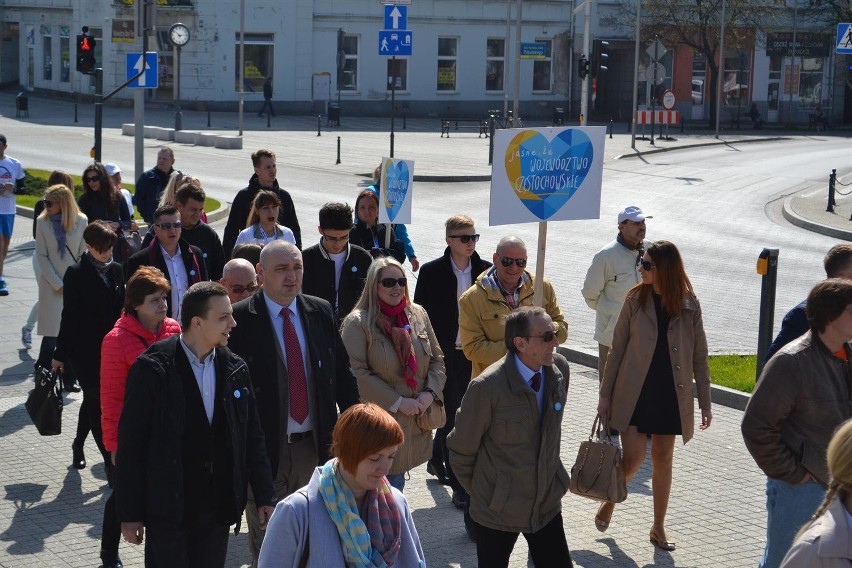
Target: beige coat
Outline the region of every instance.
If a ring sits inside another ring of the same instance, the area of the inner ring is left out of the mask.
[[[63,305],[63,296],[62,292],[64,275],[67,268],[75,264],[86,249],[82,235],[88,223],[86,216],[79,214],[74,228],[66,236],[66,244],[71,253],[66,248],[64,258],[60,255],[58,244],[50,218],[39,217],[36,222],[36,243],[35,254],[40,270],[40,276],[38,282],[38,297],[39,305],[37,334],[46,337],[58,337]]]
[[[443,389],[446,379],[443,355],[425,310],[417,304],[410,304],[407,313],[412,330],[413,347],[417,364],[416,382],[417,386],[416,393],[405,383],[402,367],[391,340],[375,325],[366,323],[366,312],[354,310],[345,320],[341,329],[341,336],[350,358],[351,368],[357,380],[362,401],[375,403],[389,411],[400,397],[412,397],[428,388],[432,389],[443,404]],[[392,412],[405,433],[405,441],[397,453],[390,474],[402,473],[426,462],[432,456],[432,431],[423,431],[415,424],[414,417]],[[366,334],[370,325],[371,339]]]
[[[842,499],[836,498],[829,507],[794,543],[782,562],[781,568],[848,568],[852,562],[852,531]]]
[[[600,390],[600,396],[610,398],[610,425],[620,431],[627,429],[640,395],[656,345],[658,324],[653,300],[649,300],[643,307],[634,293],[629,294],[622,309],[614,331],[613,344],[609,353]],[[693,378],[697,387],[699,406],[702,410],[711,408],[708,350],[699,301],[693,296],[687,296],[681,314],[670,319],[668,339],[673,377],[676,389],[684,444],[692,438],[694,430]]]

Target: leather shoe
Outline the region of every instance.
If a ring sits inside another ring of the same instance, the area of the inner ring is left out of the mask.
[[[443,464],[437,464],[430,459],[427,463],[427,473],[437,478],[440,484],[445,486],[450,485],[450,481],[447,475],[445,467]]]
[[[468,504],[469,498],[468,494],[462,490],[454,490],[452,496],[452,503],[456,508],[460,509],[464,509],[467,504]]]
[[[64,383],[64,389],[62,389],[66,392],[72,393],[76,393],[81,392],[81,388],[77,382],[78,381],[75,381],[71,383]]]
[[[82,469],[86,467],[86,460],[84,454],[83,446],[75,444],[72,444],[72,450],[73,454],[72,461],[72,466],[77,469]]]
[[[120,558],[116,558],[114,561],[110,562],[103,562],[103,568],[124,568],[123,562],[122,562]]]

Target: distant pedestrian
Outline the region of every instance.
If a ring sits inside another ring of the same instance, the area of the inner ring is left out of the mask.
[[[153,222],[153,217],[161,196],[167,185],[173,170],[175,159],[173,150],[167,146],[161,146],[157,154],[157,162],[155,167],[142,173],[136,183],[134,198],[134,203],[145,221],[149,224]]]
[[[624,473],[629,483],[645,460],[648,435],[651,439],[653,514],[653,523],[649,534],[650,542],[662,550],[675,550],[675,543],[666,534],[665,523],[671,489],[674,445],[678,434],[686,444],[694,435],[694,415],[693,380],[696,387],[701,416],[700,430],[708,429],[712,420],[707,343],[703,325],[701,308],[685,270],[680,254],[675,245],[667,241],[656,241],[645,249],[640,265],[641,283],[629,291],[614,330],[613,341],[600,390],[598,414],[621,433]],[[599,508],[594,523],[599,532],[607,531],[616,504],[604,501]]]
[[[3,275],[4,260],[7,256],[12,235],[16,212],[15,201],[15,194],[23,193],[25,174],[20,162],[12,157],[5,155],[7,147],[7,137],[0,133],[0,296],[5,296],[9,294],[9,290]]]
[[[752,103],[750,108],[747,114],[750,118],[752,122],[754,129],[761,129],[763,124],[760,111],[758,109],[756,103]]]
[[[390,415],[375,403],[356,404],[342,413],[334,429],[331,453],[336,457],[315,469],[308,485],[279,502],[269,524],[258,564],[260,568],[319,566],[326,568],[366,567],[373,566],[426,567],[425,558],[407,500],[401,492],[389,484],[386,476],[396,458],[404,441],[402,429]]]
[[[263,91],[264,103],[259,112],[258,113],[258,117],[263,116],[264,111],[268,108],[270,113],[273,118],[275,115],[274,109],[272,105],[273,92],[272,81],[272,76],[268,76],[263,85]]]
[[[835,429],[852,417],[850,384],[852,349],[852,281],[832,277],[819,283],[809,293],[806,307],[810,330],[778,351],[763,368],[744,414],[741,429],[746,446],[757,464],[766,475],[767,539],[759,568],[777,568],[793,542],[797,530],[808,521],[821,502],[830,477],[825,458],[831,436]]]
[[[827,448],[827,463],[831,478],[826,496],[810,522],[801,529],[794,543],[781,564],[781,568],[848,568],[852,563],[852,524],[850,520],[852,516],[852,421],[846,421],[834,434]]]
[[[256,243],[263,246],[280,239],[295,244],[295,236],[291,229],[278,223],[281,201],[275,192],[262,190],[255,195],[244,229],[238,235],[234,246],[249,243]]]
[[[258,283],[255,268],[249,261],[241,258],[237,258],[228,261],[224,266],[222,277],[219,281],[228,291],[228,294],[232,304],[252,296],[258,289]]]

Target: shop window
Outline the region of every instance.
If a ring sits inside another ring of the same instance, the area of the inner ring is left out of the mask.
[[[359,36],[355,35],[344,35],[342,43],[342,52],[343,62],[341,76],[341,90],[354,91],[358,90],[359,47]]]
[[[61,68],[60,81],[66,83],[70,81],[70,38],[66,36],[64,37],[60,37],[60,62]]]
[[[244,38],[244,91],[248,93],[262,93],[265,79],[272,75],[273,68],[274,34],[253,34],[245,33]],[[240,91],[239,78],[240,52],[240,34],[237,32],[235,47],[235,90]]]
[[[749,104],[751,99],[750,84],[750,77],[751,73],[750,66],[751,60],[748,54],[744,52],[727,52],[725,59],[725,68],[723,76],[723,104],[727,105],[738,106]]]
[[[816,57],[812,58],[804,57],[801,60],[801,71],[799,77],[799,95],[802,106],[815,106],[822,101],[823,58]]]
[[[504,88],[505,45],[505,40],[502,38],[487,38],[486,63],[486,91],[497,92],[503,92]]]
[[[457,52],[458,38],[438,38],[437,84],[437,91],[456,91],[456,85]]]
[[[545,43],[545,59],[535,59],[533,65],[533,92],[551,92],[552,74],[551,56],[552,40],[535,40],[539,43]]]

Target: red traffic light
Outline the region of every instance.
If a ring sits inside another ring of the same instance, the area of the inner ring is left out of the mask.
[[[93,49],[88,37],[84,36],[80,44],[80,50],[83,51],[90,51]]]

